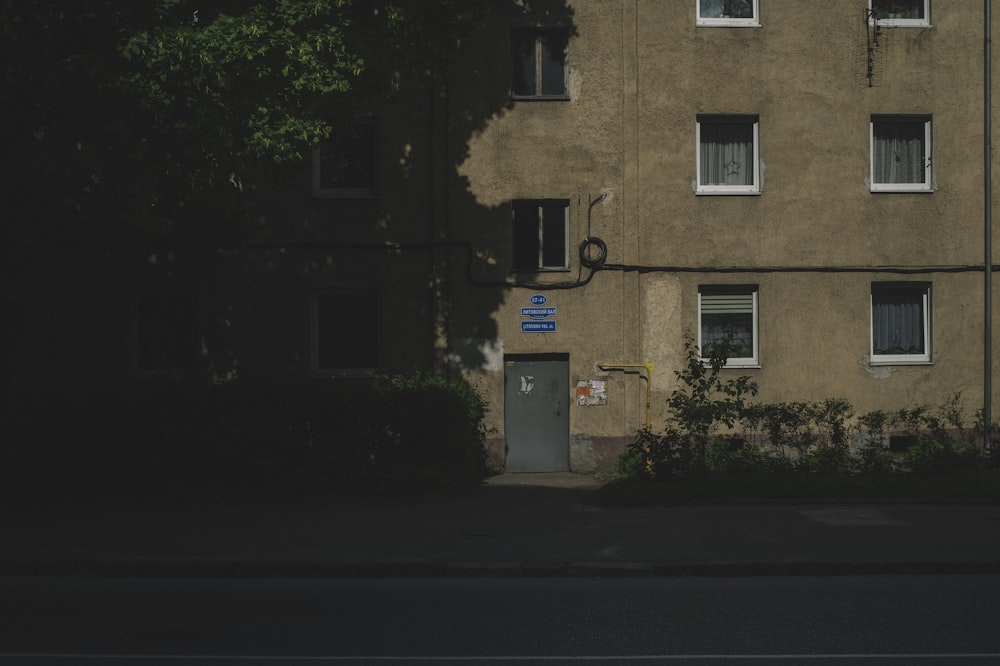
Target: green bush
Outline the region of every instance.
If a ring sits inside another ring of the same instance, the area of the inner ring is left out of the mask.
[[[826,445],[817,447],[807,452],[798,460],[797,467],[800,471],[810,474],[816,474],[830,476],[847,476],[853,474],[858,468],[857,461],[846,446]]]
[[[862,429],[862,442],[859,452],[858,468],[860,472],[879,474],[888,474],[893,472],[896,468],[895,458],[890,451],[886,437],[886,428],[891,416],[886,411],[876,410],[859,416],[858,421]]]
[[[921,437],[914,446],[906,451],[903,463],[908,470],[917,474],[932,475],[950,474],[958,472],[967,472],[985,468],[988,458],[981,449],[975,448],[950,438],[939,439],[928,437]]]
[[[183,492],[302,493],[315,494],[459,490],[478,484],[486,474],[483,421],[486,405],[477,392],[465,384],[423,373],[366,381],[278,387],[237,385],[205,387],[182,385],[133,386],[103,393],[68,395],[52,392],[27,399],[6,414],[9,434],[0,453],[0,481],[9,493],[82,494]]]
[[[480,395],[465,383],[452,381],[436,375],[417,372],[407,376],[393,376],[381,378],[378,392],[381,403],[388,407],[381,438],[377,439],[370,453],[378,481],[393,489],[416,490],[431,488],[455,490],[478,483],[487,475],[484,420],[487,407]]]
[[[741,437],[736,436],[718,437],[710,450],[706,466],[709,472],[715,474],[745,474],[759,472],[781,472],[790,470],[794,467],[792,461],[780,451],[761,449],[758,445],[752,444]]]
[[[878,410],[858,416],[854,424],[854,406],[842,399],[828,399],[818,402],[748,403],[748,394],[756,395],[756,386],[746,377],[723,379],[722,371],[730,347],[725,343],[715,346],[712,358],[704,361],[689,337],[685,343],[687,358],[680,371],[675,372],[679,384],[667,401],[668,415],[666,427],[661,435],[642,429],[618,461],[618,473],[633,478],[679,479],[689,477],[757,477],[795,472],[804,477],[835,480],[865,474],[880,477],[905,471],[921,474],[963,474],[1000,466],[1000,440],[987,452],[982,449],[984,427],[979,413],[971,430],[964,423],[960,394],[953,394],[936,410],[924,405],[887,412]],[[918,443],[903,455],[894,455],[887,446],[889,432],[908,434]],[[860,444],[855,452],[850,446],[856,428]]]
[[[656,437],[647,430],[643,429],[638,432],[633,440],[623,453],[619,455],[616,461],[616,473],[629,478],[647,478],[651,476],[649,448],[648,444],[649,440]]]

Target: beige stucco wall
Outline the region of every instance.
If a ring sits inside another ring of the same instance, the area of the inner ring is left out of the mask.
[[[761,2],[761,28],[695,27],[695,1],[666,3],[659,0],[577,0],[557,22],[572,27],[567,59],[570,101],[508,103],[461,147],[460,185],[475,202],[498,212],[494,219],[463,220],[463,227],[491,258],[491,280],[573,281],[578,275],[577,245],[587,234],[587,203],[608,188],[615,196],[593,208],[591,232],[608,242],[608,263],[650,267],[683,267],[685,271],[600,271],[585,288],[554,291],[510,288],[491,315],[496,334],[482,338],[496,353],[569,352],[571,381],[605,376],[611,381],[609,407],[572,410],[570,432],[575,439],[626,437],[644,421],[644,384],[634,376],[597,370],[598,361],[654,362],[653,427],[663,427],[665,401],[682,358],[684,335],[697,330],[697,292],[700,284],[759,284],[761,367],[737,371],[755,377],[763,401],[847,399],[860,411],[940,403],[960,391],[970,412],[982,404],[982,272],[896,274],[864,271],[874,267],[968,267],[983,263],[982,6],[970,0],[933,4],[931,28],[883,28],[868,82],[865,2],[814,3],[804,16],[800,0]],[[763,191],[757,196],[698,196],[694,194],[696,117],[700,113],[758,114]],[[932,282],[932,365],[873,367],[869,361],[870,283],[888,279]],[[869,122],[872,114],[930,114],[933,119],[934,192],[926,195],[869,192]],[[569,198],[571,272],[520,277],[508,273],[496,230],[509,223],[504,208],[512,198]],[[521,334],[519,310],[537,290],[559,308],[557,334]],[[502,438],[502,368],[494,365],[462,368],[485,391],[494,408],[490,428]],[[495,61],[506,64],[507,30],[524,16],[499,13],[491,53]],[[778,269],[743,273],[687,272],[697,268]],[[489,79],[502,88],[507,77],[502,65]],[[475,301],[475,289],[457,296]]]

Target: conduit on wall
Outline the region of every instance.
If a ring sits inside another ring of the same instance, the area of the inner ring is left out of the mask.
[[[608,362],[599,362],[596,366],[602,370],[622,370],[630,368],[641,369],[646,369],[646,376],[640,375],[646,382],[646,399],[645,426],[646,430],[651,430],[651,380],[655,362],[651,359],[647,359],[645,363],[641,364],[612,363]]]

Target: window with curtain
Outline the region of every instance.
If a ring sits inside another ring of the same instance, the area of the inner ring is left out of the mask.
[[[519,271],[564,270],[568,268],[568,200],[517,200],[512,202],[513,230],[513,269]]]
[[[758,289],[756,285],[704,285],[699,288],[699,331],[698,344],[702,357],[706,359],[710,358],[716,345],[728,337],[733,345],[733,355],[727,359],[727,367],[754,366],[759,365],[758,342]]]
[[[758,15],[758,0],[696,0],[697,12],[697,25],[715,26],[759,26]]]
[[[873,17],[879,20],[880,25],[893,26],[928,26],[929,10],[929,0],[870,0],[869,6],[872,11]]]
[[[873,283],[871,293],[871,358],[873,363],[930,363],[930,312],[930,286],[926,283],[897,282],[893,283]]]
[[[697,174],[697,192],[712,194],[753,194],[759,192],[758,121],[756,116],[735,116],[699,116],[697,123]]]
[[[929,117],[873,116],[871,122],[871,191],[928,191],[932,190],[931,165],[931,122]]]
[[[566,98],[565,80],[565,56],[568,38],[566,29],[549,29],[537,30],[516,29],[511,32],[511,92],[513,97],[530,98]]]

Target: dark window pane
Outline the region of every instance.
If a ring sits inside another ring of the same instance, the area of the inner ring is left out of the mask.
[[[318,367],[324,369],[373,368],[378,367],[379,310],[377,297],[372,294],[322,294],[317,297]]]
[[[532,96],[536,94],[536,69],[535,50],[536,34],[527,32],[516,32],[511,35],[512,45],[512,93],[516,95]]]
[[[702,314],[702,357],[710,358],[717,343],[724,341],[728,336],[731,340],[732,348],[731,357],[736,358],[747,358],[753,356],[753,313]]]
[[[199,350],[199,309],[197,296],[188,294],[150,294],[142,297],[138,310],[138,364],[140,368],[161,370],[174,369],[191,369],[196,367]]]
[[[566,263],[566,209],[564,205],[563,204],[543,206],[543,266],[548,268],[565,267]]]
[[[752,0],[699,0],[700,18],[753,18],[753,5]]]
[[[924,0],[872,0],[872,6],[876,17],[882,19],[894,19],[898,18],[909,19],[921,19],[925,18],[924,6],[925,4]]]
[[[513,268],[522,270],[539,268],[539,231],[538,204],[533,202],[515,202],[513,206]]]
[[[566,36],[562,33],[549,33],[541,36],[542,68],[542,95],[565,95],[565,90],[564,73],[565,75],[564,61],[566,45]]]
[[[704,358],[711,357],[719,344],[728,338],[732,346],[729,358],[754,358],[754,295],[756,287],[735,285],[733,286],[705,286],[700,288],[701,298],[701,353]]]
[[[327,190],[350,189],[375,190],[376,183],[375,124],[369,123],[361,123],[351,130],[333,133],[320,147],[320,174],[319,183],[320,189]]]

